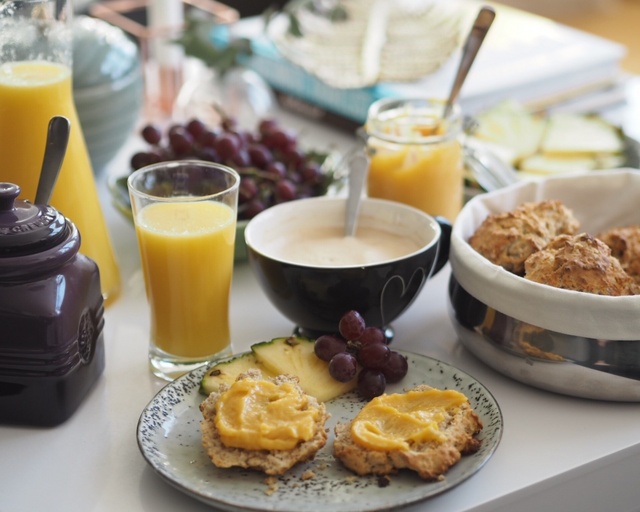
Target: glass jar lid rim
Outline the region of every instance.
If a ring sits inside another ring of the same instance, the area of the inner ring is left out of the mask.
[[[420,98],[401,99],[397,98],[385,98],[375,102],[370,106],[365,127],[366,134],[386,141],[400,143],[434,143],[448,140],[459,134],[462,128],[462,117],[460,108],[458,104],[454,104],[447,117],[443,119],[442,114],[445,107],[445,101],[440,99]]]

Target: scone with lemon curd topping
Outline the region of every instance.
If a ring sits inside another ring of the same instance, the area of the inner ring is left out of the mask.
[[[390,475],[404,468],[415,471],[425,480],[438,479],[465,454],[477,451],[482,443],[475,436],[483,428],[481,420],[473,410],[465,395],[455,390],[439,390],[423,384],[405,393],[382,395],[371,400],[350,423],[338,423],[335,428],[334,456],[342,462],[347,468],[360,475]]]
[[[311,459],[327,442],[327,433],[324,425],[329,416],[323,403],[304,393],[298,384],[298,378],[284,374],[271,379],[264,379],[259,370],[250,370],[240,375],[232,385],[222,384],[218,392],[212,393],[200,405],[203,418],[201,425],[203,446],[214,465],[221,468],[238,467],[254,469],[270,475],[282,475],[297,463]]]

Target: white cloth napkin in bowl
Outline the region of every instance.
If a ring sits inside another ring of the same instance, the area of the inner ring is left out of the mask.
[[[573,211],[580,224],[580,231],[594,235],[605,229],[640,223],[640,171],[631,169],[619,169],[608,171],[599,171],[521,183],[493,192],[477,196],[467,203],[457,218],[452,233],[450,259],[453,274],[462,287],[475,298],[503,313],[525,322],[554,331],[597,339],[620,340],[640,340],[640,295],[633,296],[611,297],[560,289],[525,280],[491,263],[472,248],[466,241],[489,214],[512,210],[524,203],[553,199],[560,200]]]

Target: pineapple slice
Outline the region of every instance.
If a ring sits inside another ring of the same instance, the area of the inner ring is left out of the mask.
[[[224,361],[213,366],[206,372],[201,381],[199,391],[203,394],[208,396],[211,392],[217,392],[221,384],[231,385],[236,379],[238,375],[251,369],[259,369],[265,378],[275,376],[260,364],[252,352],[247,352],[227,361]]]
[[[357,380],[353,378],[351,382],[343,383],[336,380],[329,374],[328,363],[318,358],[314,351],[314,340],[302,337],[291,336],[278,338],[253,345],[251,349],[257,361],[272,374],[286,374],[298,376],[301,389],[318,400],[324,402],[332,399],[355,388]]]

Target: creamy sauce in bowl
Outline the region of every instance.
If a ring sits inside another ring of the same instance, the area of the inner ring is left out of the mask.
[[[345,199],[322,197],[279,204],[264,211],[249,222],[245,231],[245,238],[248,248],[272,260],[313,268],[341,268],[371,266],[404,259],[411,255],[425,251],[437,244],[441,231],[437,222],[422,211],[403,204],[384,200],[367,198],[362,202],[355,237],[344,236]]]
[[[405,236],[380,229],[365,227],[359,227],[353,237],[344,236],[343,229],[336,226],[315,226],[310,229],[301,231],[296,234],[295,243],[289,238],[277,238],[265,249],[271,256],[281,260],[292,261],[302,265],[313,266],[339,266],[368,265],[400,258],[419,250],[421,246],[414,240]]]

